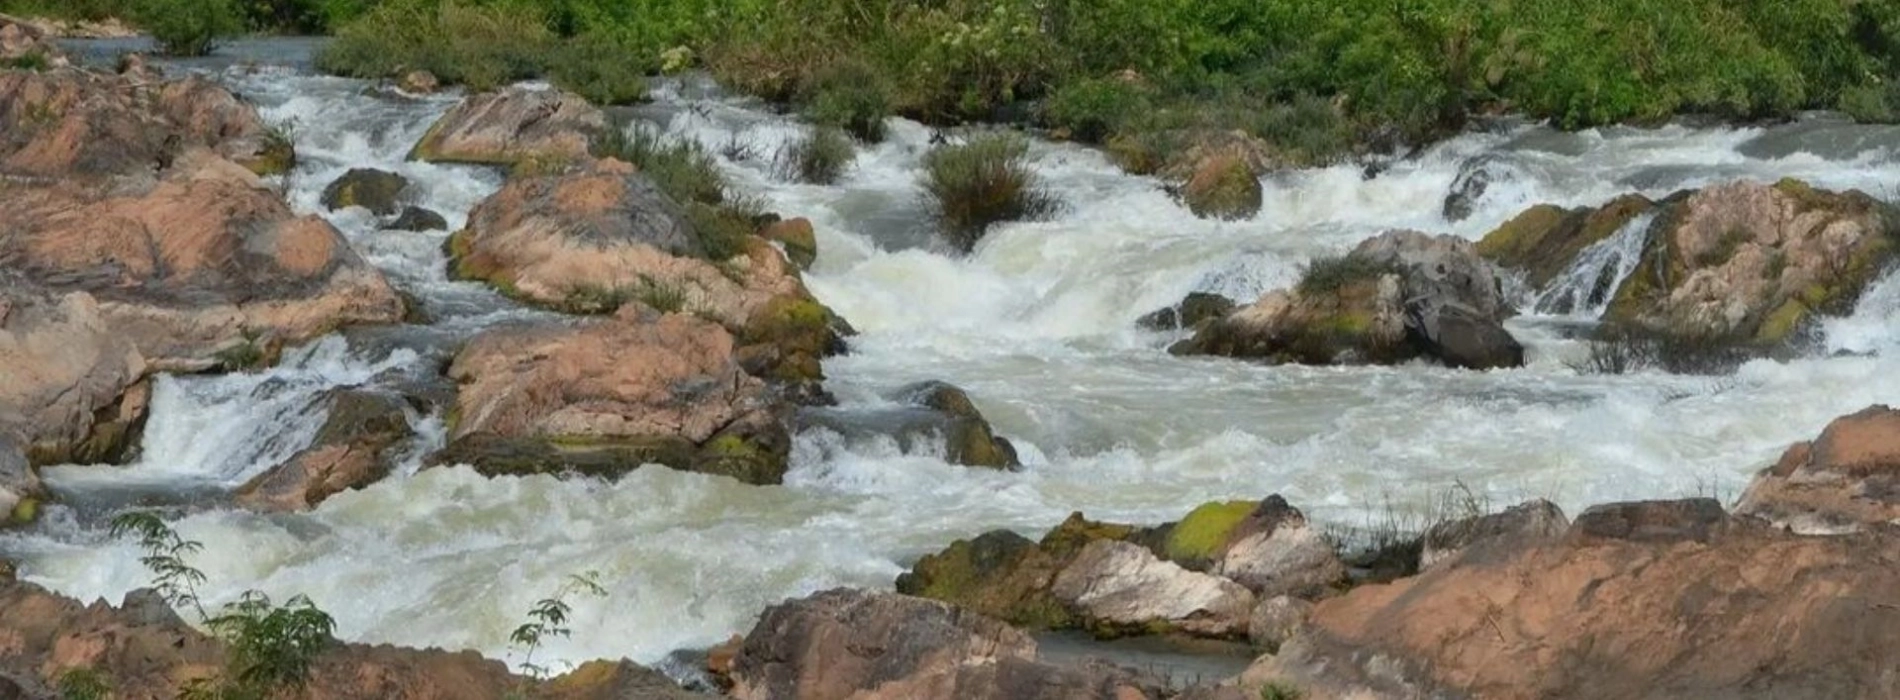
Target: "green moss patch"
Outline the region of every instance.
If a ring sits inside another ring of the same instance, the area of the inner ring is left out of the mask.
[[[1235,501],[1205,503],[1192,511],[1171,529],[1164,547],[1166,558],[1178,562],[1199,562],[1214,559],[1229,543],[1229,537],[1236,527],[1254,511],[1258,504],[1253,501]]]

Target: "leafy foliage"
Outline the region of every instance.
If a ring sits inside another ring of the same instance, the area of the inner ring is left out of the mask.
[[[210,54],[220,41],[242,32],[246,29],[235,0],[137,0],[130,7],[130,18],[156,39],[165,52],[179,56],[201,56]]]
[[[195,541],[185,540],[167,525],[156,514],[149,512],[127,512],[117,516],[111,522],[110,533],[114,538],[131,535],[137,538],[138,546],[146,553],[140,559],[141,564],[153,574],[152,588],[172,607],[189,607],[195,610],[201,619],[209,619],[196,590],[207,580],[204,574],[186,563],[184,558],[202,551],[202,543]]]
[[[818,74],[804,101],[806,115],[814,123],[842,128],[857,139],[870,143],[880,143],[886,136],[885,118],[893,111],[893,87],[889,78],[863,61],[844,60]]]
[[[997,222],[1048,218],[1060,209],[1061,201],[1045,189],[1027,161],[1027,142],[1018,135],[1000,133],[975,137],[966,144],[940,146],[925,155],[921,186],[926,200],[942,231],[956,247],[968,251]]]
[[[573,609],[568,599],[578,595],[607,596],[607,590],[599,584],[599,573],[590,571],[583,574],[569,576],[567,580],[552,596],[536,601],[527,614],[527,621],[510,633],[510,643],[523,652],[522,668],[532,677],[544,679],[550,675],[550,668],[533,663],[533,656],[545,640],[555,637],[568,638],[571,634],[568,622]]]

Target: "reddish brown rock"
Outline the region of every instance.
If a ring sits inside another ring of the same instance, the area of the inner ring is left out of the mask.
[[[449,450],[434,462],[467,462],[487,473],[528,473],[569,470],[612,477],[648,463],[732,476],[751,483],[778,483],[785,471],[789,448],[782,406],[760,380],[745,373],[734,356],[734,339],[720,325],[682,314],[659,314],[630,304],[614,318],[591,320],[568,326],[490,330],[471,341],[450,366],[449,376],[461,384]]]
[[[1803,534],[1840,534],[1883,524],[1900,524],[1900,412],[1880,404],[1832,421],[1815,441],[1791,445],[1776,465],[1757,475],[1735,508],[1737,514],[1761,518]]]
[[[263,122],[255,109],[212,81],[195,77],[156,82],[134,76],[68,69],[44,72],[14,71],[0,73],[0,174],[66,178],[146,174],[162,169],[186,150],[204,148],[256,172],[270,174],[287,171],[294,160],[291,144]]]
[[[968,700],[1136,700],[1166,696],[1158,684],[1125,671],[1101,666],[1064,667],[1037,661],[1035,640],[1001,622],[942,603],[904,596],[838,589],[770,607],[747,636],[733,667],[733,697],[742,700],[909,700],[915,698],[956,698]]]
[[[527,160],[554,161],[576,161],[588,156],[590,134],[608,125],[604,113],[579,96],[558,90],[512,87],[468,97],[445,114],[426,132],[409,157],[426,161],[510,165]]]
[[[105,461],[122,454],[128,441],[136,442],[137,428],[142,422],[148,391],[140,380],[148,366],[133,342],[112,327],[92,296],[82,291],[55,292],[38,285],[17,272],[0,267],[0,439],[10,433],[19,440],[19,446],[36,464]]]
[[[413,436],[404,402],[398,397],[358,390],[334,391],[328,401],[328,417],[310,447],[294,455],[290,460],[255,477],[235,492],[238,503],[251,509],[270,511],[307,511],[329,497],[346,490],[364,487],[389,475],[405,441]]]
[[[1304,631],[1248,676],[1255,682],[1273,679],[1307,691],[1310,697],[1382,697],[1583,698],[1713,697],[1732,698],[1885,698],[1900,694],[1900,538],[1891,528],[1825,538],[1791,535],[1747,518],[1727,517],[1713,500],[1614,504],[1584,512],[1561,541],[1533,545],[1508,556],[1473,558],[1386,585],[1365,586],[1319,604]]]

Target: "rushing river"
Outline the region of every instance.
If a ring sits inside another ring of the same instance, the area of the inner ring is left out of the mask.
[[[508,659],[507,632],[569,573],[596,570],[611,595],[578,601],[573,635],[542,652],[560,660],[626,656],[647,663],[745,631],[765,604],[832,586],[888,587],[907,562],[954,539],[1005,526],[1035,535],[1077,509],[1097,518],[1148,523],[1175,518],[1203,500],[1281,495],[1339,529],[1424,509],[1455,483],[1496,505],[1544,496],[1573,512],[1595,502],[1702,494],[1733,498],[1753,471],[1839,414],[1900,398],[1900,275],[1878,284],[1852,316],[1826,323],[1826,351],[1809,360],[1751,363],[1729,378],[1580,374],[1569,365],[1583,349],[1562,331],[1600,308],[1543,316],[1534,289],[1510,327],[1529,348],[1529,367],[1484,373],[1420,366],[1380,368],[1277,367],[1166,354],[1174,335],[1136,330],[1134,319],[1198,289],[1246,300],[1294,281],[1303,262],[1397,226],[1477,238],[1532,203],[1595,204],[1631,190],[1656,196],[1725,179],[1793,177],[1893,198],[1900,187],[1900,130],[1813,119],[1774,128],[1612,129],[1566,134],[1523,124],[1463,135],[1378,171],[1346,166],[1269,175],[1263,212],[1250,222],[1198,221],[1149,179],[1122,174],[1099,153],[1069,144],[1035,143],[1034,168],[1068,206],[1056,220],[999,227],[965,258],[933,246],[914,183],[932,131],[897,121],[887,143],[864,149],[837,186],[791,185],[772,177],[771,155],[802,129],[795,121],[691,80],[663,85],[634,115],[714,149],[737,187],[816,223],[821,253],[807,281],[817,296],[859,328],[852,354],[825,362],[830,387],[848,407],[877,405],[883,392],[920,379],[943,379],[965,387],[1028,463],[1018,474],[963,468],[882,442],[847,443],[826,433],[800,434],[786,485],[768,488],[648,466],[615,483],[545,477],[485,479],[464,468],[408,469],[373,487],[336,496],[308,515],[258,515],[227,508],[193,509],[174,524],[206,548],[193,562],[209,576],[206,599],[220,603],[253,586],[277,597],[303,592],[335,616],[344,639],[477,650]],[[126,467],[50,467],[44,477],[66,500],[30,531],[0,536],[0,554],[18,560],[24,577],[84,598],[116,598],[148,580],[131,545],[106,537],[103,519],[129,501],[169,502],[238,485],[307,444],[324,418],[316,397],[334,386],[413,381],[435,370],[454,343],[487,326],[537,317],[477,284],[448,281],[441,246],[446,234],[380,231],[363,211],[321,212],[320,189],[351,166],[404,173],[453,227],[502,180],[489,169],[404,162],[408,149],[456,96],[402,97],[358,81],[309,76],[303,43],[249,46],[270,67],[228,61],[170,67],[211,72],[260,105],[269,121],[292,124],[302,162],[284,184],[298,211],[324,214],[436,320],[431,325],[350,331],[290,352],[281,366],[258,374],[160,379],[141,461]],[[1463,163],[1488,154],[1508,176],[1488,189],[1466,221],[1446,222],[1440,205]],[[417,415],[416,457],[442,444],[441,417]],[[1619,265],[1611,240],[1599,258]]]

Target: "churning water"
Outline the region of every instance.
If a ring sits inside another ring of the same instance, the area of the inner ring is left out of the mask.
[[[1748,364],[1731,378],[1580,375],[1566,363],[1581,351],[1534,302],[1511,327],[1530,348],[1529,367],[1484,373],[1429,367],[1277,367],[1166,354],[1172,335],[1135,330],[1135,318],[1200,289],[1245,300],[1294,281],[1303,262],[1397,226],[1476,238],[1531,204],[1594,205],[1631,190],[1655,196],[1728,179],[1791,177],[1888,196],[1900,180],[1900,132],[1815,119],[1776,128],[1607,129],[1567,134],[1524,125],[1461,136],[1376,173],[1349,165],[1269,175],[1263,212],[1251,222],[1199,221],[1169,199],[1154,180],[1122,174],[1097,152],[1067,144],[1035,143],[1034,168],[1068,206],[1056,220],[999,227],[964,258],[933,245],[914,184],[931,131],[900,120],[886,143],[861,149],[850,174],[835,186],[790,185],[772,176],[772,154],[802,129],[795,121],[689,82],[664,86],[638,115],[714,149],[738,187],[816,224],[821,251],[808,285],[860,330],[851,355],[826,361],[831,389],[848,405],[876,404],[884,391],[921,379],[961,384],[1025,456],[1020,474],[949,466],[927,449],[907,454],[885,441],[848,442],[824,431],[800,435],[787,484],[768,488],[648,466],[615,483],[542,477],[485,479],[464,468],[408,469],[373,487],[336,496],[310,514],[260,515],[224,508],[192,510],[175,522],[185,536],[202,541],[211,603],[254,587],[279,597],[302,592],[335,616],[345,639],[473,649],[507,659],[507,632],[569,573],[598,570],[611,595],[577,602],[574,634],[543,652],[562,660],[625,656],[651,664],[675,649],[706,646],[746,629],[765,604],[832,586],[886,587],[913,557],[995,527],[1038,533],[1077,509],[1099,518],[1150,523],[1175,518],[1203,500],[1282,494],[1322,522],[1351,526],[1379,511],[1423,504],[1457,481],[1496,504],[1546,496],[1570,510],[1613,499],[1736,494],[1750,473],[1839,414],[1900,397],[1900,279],[1885,279],[1852,316],[1825,323],[1830,357]],[[0,553],[19,560],[25,577],[82,598],[119,596],[147,580],[130,545],[104,536],[102,517],[131,493],[187,494],[235,485],[307,444],[322,419],[322,390],[429,372],[456,341],[486,326],[537,316],[474,284],[446,280],[440,233],[380,231],[361,210],[324,214],[436,320],[432,325],[327,337],[262,374],[161,379],[141,462],[127,467],[61,466],[45,474],[68,501],[32,531],[0,536]],[[210,67],[275,121],[293,124],[302,162],[286,184],[294,208],[317,213],[320,189],[351,166],[396,170],[418,183],[425,204],[456,225],[501,179],[486,169],[405,162],[407,150],[454,97],[410,97],[286,68]],[[1508,162],[1515,178],[1491,184],[1466,221],[1445,222],[1440,204],[1463,162],[1482,155]],[[1616,236],[1580,276],[1627,273],[1626,236]],[[442,442],[439,418],[418,415],[420,455]],[[1600,304],[1570,305],[1555,313],[1592,316]]]

